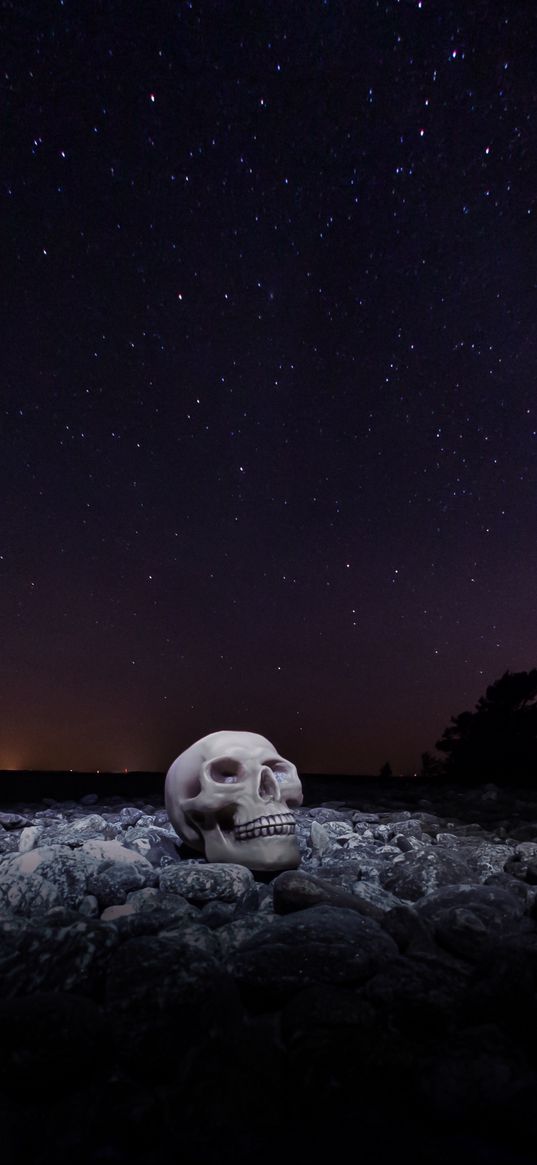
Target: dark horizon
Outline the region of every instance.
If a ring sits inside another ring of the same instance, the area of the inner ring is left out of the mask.
[[[152,771],[115,772],[36,770],[2,770],[0,774],[0,808],[9,811],[9,806],[30,804],[35,801],[50,801],[62,804],[71,800],[78,801],[89,793],[105,801],[110,797],[120,797],[124,803],[141,798],[150,802],[164,803],[165,773]],[[366,774],[307,773],[299,772],[305,805],[328,799],[338,800],[360,795],[373,788],[388,788],[399,785],[420,784],[419,779],[410,775],[394,775],[388,779]]]
[[[10,776],[14,774],[31,777],[49,776],[66,777],[71,776],[81,778],[98,776],[102,778],[111,777],[131,777],[135,779],[144,777],[165,779],[166,770],[125,770],[49,769],[0,769],[0,783],[3,777]],[[391,779],[419,779],[419,772],[407,772],[403,773],[393,772],[387,777],[379,773],[366,773],[306,772],[300,769],[299,776],[306,779],[315,778],[331,780],[342,779],[346,781],[361,780],[369,781]]]

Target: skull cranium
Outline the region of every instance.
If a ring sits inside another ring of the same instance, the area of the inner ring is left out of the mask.
[[[235,862],[256,870],[292,869],[299,865],[300,855],[295,833],[296,824],[290,806],[300,806],[303,800],[302,787],[295,765],[281,756],[267,738],[251,732],[224,730],[203,737],[179,755],[169,768],[165,782],[165,800],[167,812],[176,831],[191,847],[201,850],[210,862]]]

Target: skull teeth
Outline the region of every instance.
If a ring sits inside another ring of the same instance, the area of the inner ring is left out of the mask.
[[[276,814],[268,817],[264,816],[236,826],[234,831],[235,839],[240,840],[270,836],[278,836],[295,834],[296,828],[296,823],[292,814]]]

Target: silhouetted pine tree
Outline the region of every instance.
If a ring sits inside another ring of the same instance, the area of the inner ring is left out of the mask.
[[[519,781],[537,780],[537,668],[527,672],[512,673],[507,671],[486,690],[486,695],[480,698],[474,712],[465,711],[454,717],[435,746],[446,755],[445,769],[447,775],[458,779],[480,782],[488,780],[503,783],[515,783]]]
[[[436,757],[430,752],[427,751],[421,754],[421,759],[422,765],[420,773],[420,777],[426,779],[438,777],[445,775],[446,767],[446,762]]]

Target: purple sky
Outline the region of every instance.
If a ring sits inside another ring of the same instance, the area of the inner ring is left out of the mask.
[[[142,21],[139,7],[117,2],[88,7],[68,1],[19,5],[6,15],[3,93],[6,127],[0,161],[3,312],[0,597],[2,636],[0,767],[163,769],[198,736],[227,727],[260,732],[304,771],[376,772],[387,759],[396,771],[416,769],[454,714],[472,706],[496,677],[536,666],[537,493],[535,60],[537,17],[534,1],[387,2],[161,3]]]

